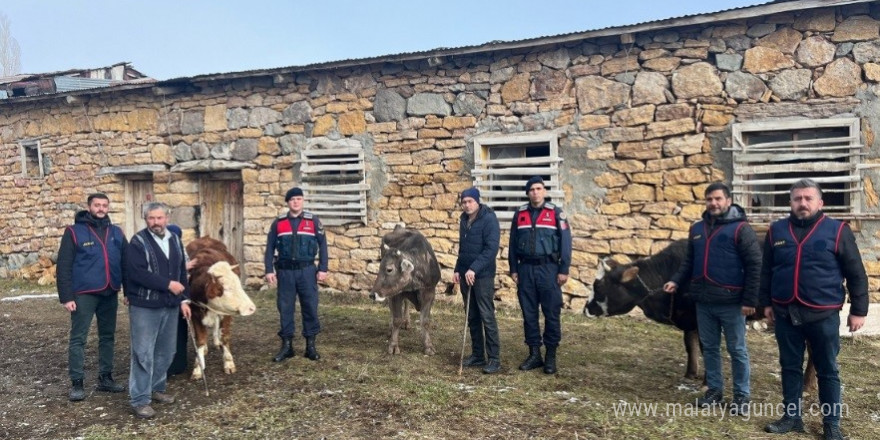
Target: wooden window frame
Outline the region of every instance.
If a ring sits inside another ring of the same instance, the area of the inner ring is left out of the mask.
[[[480,136],[473,139],[474,147],[474,167],[472,171],[475,186],[481,191],[481,202],[493,208],[500,222],[510,222],[518,207],[529,202],[523,189],[530,176],[539,175],[544,177],[548,200],[562,208],[564,196],[561,184],[559,165],[563,160],[559,155],[558,132],[540,132],[527,134],[495,135]],[[545,157],[526,157],[514,159],[490,159],[490,150],[497,148],[524,148],[546,146],[549,154]]]
[[[356,223],[367,224],[367,198],[369,187],[366,181],[365,155],[363,146],[358,141],[309,142],[301,155],[301,187],[306,197],[305,208],[320,217],[322,224],[332,226]],[[322,183],[320,179],[328,177],[328,173],[358,172],[354,183]]]
[[[25,140],[19,141],[21,164],[21,176],[25,178],[45,178],[45,173],[41,148],[41,143],[39,139],[34,140]],[[39,175],[28,175],[28,163],[34,158],[29,158],[29,152],[35,152],[36,156],[36,164],[39,171]]]

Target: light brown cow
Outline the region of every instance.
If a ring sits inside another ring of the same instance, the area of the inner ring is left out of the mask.
[[[255,312],[255,305],[244,291],[239,277],[240,273],[236,260],[228,251],[223,243],[210,237],[201,237],[188,244],[186,248],[188,255],[196,263],[190,272],[190,298],[192,302],[192,321],[198,359],[192,373],[191,379],[201,379],[203,374],[204,358],[208,351],[207,347],[208,331],[212,332],[215,347],[221,347],[223,352],[224,366],[225,373],[230,374],[236,371],[234,360],[230,350],[231,332],[231,325],[234,315],[248,316]]]

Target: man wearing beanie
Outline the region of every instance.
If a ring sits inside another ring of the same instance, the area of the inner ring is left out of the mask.
[[[525,188],[530,203],[520,206],[512,219],[509,247],[509,262],[510,274],[517,286],[517,293],[524,320],[525,343],[529,346],[530,354],[519,367],[523,372],[543,366],[544,373],[553,375],[556,371],[556,351],[561,338],[560,316],[562,305],[561,286],[567,282],[572,251],[572,237],[564,212],[551,203],[545,202],[546,190],[543,179],[539,176],[534,176],[527,181]],[[545,329],[542,337],[540,330],[538,310],[539,306],[545,318]],[[546,348],[546,356],[542,359],[540,348],[543,342]]]
[[[289,211],[272,222],[268,235],[264,260],[266,281],[271,285],[277,285],[277,305],[280,316],[281,329],[278,334],[281,339],[281,348],[272,361],[280,362],[295,355],[292,346],[295,323],[294,319],[296,298],[299,298],[302,318],[302,334],[306,340],[305,356],[311,360],[317,360],[321,357],[316,350],[315,339],[321,329],[318,317],[318,282],[323,282],[327,278],[328,264],[328,256],[325,233],[321,223],[317,216],[303,210],[304,198],[302,189],[295,187],[287,191],[285,198]],[[317,268],[315,264],[315,257],[319,258]]]
[[[483,373],[492,374],[500,371],[500,342],[494,308],[496,261],[500,240],[500,228],[497,217],[491,208],[480,203],[480,191],[473,187],[461,192],[460,202],[463,212],[460,218],[459,253],[454,269],[453,282],[457,284],[463,281],[468,287],[462,286],[461,291],[468,310],[468,326],[471,334],[472,346],[472,354],[462,363],[466,367],[483,367]]]

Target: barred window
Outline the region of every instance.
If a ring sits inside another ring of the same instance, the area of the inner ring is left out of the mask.
[[[834,119],[742,123],[733,125],[733,185],[734,202],[743,207],[754,221],[767,222],[786,215],[790,211],[789,192],[791,184],[803,178],[811,178],[822,186],[825,211],[840,218],[856,218],[860,214],[862,185],[860,172],[862,168],[863,146],[860,141],[860,123],[858,118],[840,118]]]
[[[332,141],[325,138],[317,138],[310,141],[302,153],[302,164],[301,168],[302,180],[301,186],[307,197],[305,208],[319,216],[324,225],[340,225],[359,222],[366,225],[366,211],[368,186],[366,182],[364,152],[363,145],[358,141],[351,139]]]
[[[524,189],[525,183],[533,176],[540,176],[544,179],[547,190],[547,200],[562,207],[564,194],[561,188],[558,165],[562,161],[558,153],[558,138],[556,132],[480,137],[474,139],[474,168],[472,172],[475,181],[474,185],[480,190],[482,202],[493,208],[500,222],[511,220],[518,207],[528,202]]]

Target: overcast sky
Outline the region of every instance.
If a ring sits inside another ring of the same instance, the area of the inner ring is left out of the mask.
[[[20,44],[22,73],[40,73],[79,68],[103,67],[127,60],[146,75],[159,79],[289,66],[480,44],[495,40],[515,40],[616,26],[766,3],[770,0],[452,0],[432,1],[350,0],[297,1],[265,0],[2,0],[0,10],[8,17],[12,34]]]

